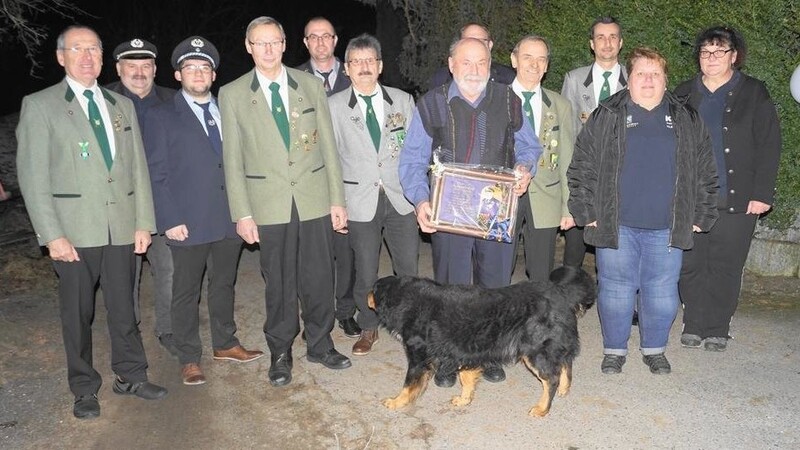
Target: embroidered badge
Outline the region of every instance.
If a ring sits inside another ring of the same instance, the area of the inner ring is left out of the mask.
[[[82,159],[85,160],[89,157],[88,147],[89,145],[88,141],[82,141],[78,143],[80,150],[81,150],[79,154]]]
[[[674,126],[673,121],[670,115],[665,115],[665,121],[667,129],[673,129]]]

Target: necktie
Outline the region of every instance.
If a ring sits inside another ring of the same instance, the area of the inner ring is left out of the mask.
[[[203,109],[204,119],[209,140],[213,149],[218,155],[222,156],[222,141],[216,121],[210,111],[210,102],[201,104],[196,102],[195,103]]]
[[[380,146],[381,131],[372,105],[372,98],[375,94],[368,96],[362,95],[358,94],[365,102],[367,107],[366,110],[366,120],[368,129],[376,150],[377,151],[379,150]]]
[[[281,97],[279,93],[280,85],[273,81],[269,86],[269,88],[272,92],[271,105],[272,103],[272,113],[276,124],[280,132],[286,147],[287,151],[289,150],[290,136],[289,124],[287,116]]]
[[[608,71],[603,72],[604,82],[601,88],[599,96],[599,101],[602,101],[606,99],[610,96],[610,85],[608,79],[612,72]]]
[[[526,115],[527,116],[533,130],[534,130],[534,134],[536,133],[535,120],[531,103],[531,100],[535,93],[536,92],[530,91],[524,91],[522,92],[524,99],[523,109]]]
[[[325,72],[319,71],[316,72],[324,77],[324,88],[327,93],[331,90],[330,80],[329,79],[330,75],[332,71],[333,70]]]
[[[102,118],[98,107],[93,98],[93,92],[90,90],[85,90],[83,94],[88,100],[88,110],[89,120],[100,146],[103,157],[108,170],[111,170],[113,163],[113,159],[111,153],[110,146]]]

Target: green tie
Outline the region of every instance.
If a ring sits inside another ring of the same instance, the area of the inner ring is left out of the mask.
[[[280,86],[277,82],[272,82],[269,86],[269,88],[272,92],[272,113],[276,124],[280,132],[287,149],[289,149],[290,135],[289,125],[285,109],[279,92]]]
[[[102,118],[98,107],[93,98],[93,92],[90,90],[85,90],[83,94],[88,100],[88,113],[90,124],[99,143],[104,160],[108,170],[111,170],[113,163],[110,146]]]
[[[610,85],[608,79],[612,72],[608,71],[603,72],[604,82],[601,88],[599,96],[599,101],[602,101],[606,99],[610,96]]]
[[[535,120],[531,103],[531,100],[535,92],[529,91],[523,91],[522,93],[524,97],[524,101],[523,108],[526,115],[527,116],[533,130],[535,135],[536,132],[535,125]]]
[[[362,95],[358,94],[365,102],[367,107],[366,110],[366,120],[370,135],[377,152],[380,147],[381,131],[372,104],[372,98],[375,94],[368,96]]]

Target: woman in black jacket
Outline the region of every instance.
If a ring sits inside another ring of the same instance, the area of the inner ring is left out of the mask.
[[[640,47],[633,50],[628,58],[629,89],[619,92],[600,104],[584,125],[577,139],[572,160],[567,173],[570,192],[569,209],[578,225],[584,226],[584,241],[596,247],[599,292],[597,301],[603,336],[604,357],[600,369],[607,374],[620,373],[626,359],[633,312],[639,294],[638,308],[641,352],[652,373],[665,374],[672,370],[664,354],[670,330],[680,305],[678,286],[683,251],[692,247],[694,232],[710,230],[717,216],[716,204],[717,184],[714,162],[708,134],[696,112],[666,90],[667,69],[664,57],[652,49]]]
[[[731,28],[716,26],[700,32],[695,43],[695,56],[701,71],[697,76],[679,85],[674,94],[688,97],[688,103],[698,111],[710,133],[720,184],[718,201],[719,219],[710,232],[696,236],[693,249],[685,253],[680,280],[680,295],[684,306],[682,341],[683,347],[696,348],[703,346],[708,351],[725,351],[729,335],[729,326],[738,303],[743,269],[758,216],[771,208],[774,193],[781,146],[781,134],[776,110],[764,83],[739,71],[745,59],[745,43],[739,32]]]

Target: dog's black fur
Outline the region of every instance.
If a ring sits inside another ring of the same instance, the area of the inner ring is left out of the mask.
[[[553,271],[548,282],[522,282],[504,288],[492,289],[462,285],[442,285],[428,279],[413,277],[383,277],[375,283],[370,304],[376,311],[382,326],[402,339],[408,361],[408,367],[403,390],[396,398],[384,400],[384,404],[393,409],[412,403],[424,390],[432,370],[459,371],[462,388],[461,397],[454,397],[453,404],[466,405],[471,401],[480,368],[490,364],[510,364],[522,360],[542,382],[544,389],[540,402],[529,413],[542,417],[547,413],[556,390],[563,396],[567,393],[571,379],[571,366],[580,349],[576,318],[595,303],[596,295],[595,282],[584,270],[563,267]]]

